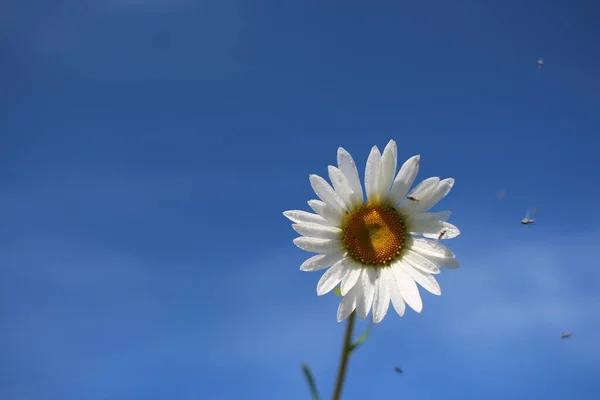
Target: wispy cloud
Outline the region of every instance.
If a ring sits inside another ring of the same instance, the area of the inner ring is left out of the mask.
[[[570,350],[563,356],[575,363],[593,363],[600,354],[600,346],[594,338],[600,324],[596,311],[600,305],[600,271],[585,260],[594,259],[596,235],[580,241],[557,240],[551,243],[527,243],[497,252],[491,251],[484,257],[463,256],[461,269],[452,272],[444,271],[440,277],[443,293],[441,297],[425,295],[425,308],[421,315],[405,317],[413,329],[400,335],[409,342],[423,340],[432,343],[442,351],[451,354],[460,353],[463,361],[475,365],[489,365],[490,356],[504,358],[519,357],[519,351],[513,350],[528,343],[555,348],[559,345]],[[391,340],[392,331],[397,324],[393,323],[380,329],[386,340]],[[567,342],[561,341],[560,334],[565,331],[573,331],[573,339]],[[530,352],[536,348],[528,346]]]
[[[217,264],[212,260],[213,268],[202,267],[201,260],[189,260],[190,265],[161,265],[75,238],[36,238],[20,241],[3,248],[0,258],[2,280],[3,314],[6,324],[0,336],[0,351],[11,365],[17,365],[10,374],[13,383],[3,391],[38,396],[52,381],[55,394],[63,393],[76,382],[82,382],[78,393],[87,393],[98,388],[98,396],[113,392],[122,394],[141,381],[147,382],[167,368],[176,372],[182,380],[192,371],[203,376],[216,370],[234,372],[250,377],[259,374],[262,378],[290,380],[302,379],[298,367],[301,362],[310,362],[318,371],[332,367],[328,360],[334,362],[339,350],[340,327],[333,315],[336,300],[313,296],[314,282],[308,287],[298,286],[298,262],[280,253],[258,259],[228,258],[227,262]],[[18,376],[34,376],[38,386],[16,380]],[[208,380],[200,380],[201,385],[210,386]],[[189,398],[199,393],[197,387]]]
[[[0,258],[2,281],[3,326],[0,350],[5,361],[14,367],[5,373],[12,385],[5,385],[4,390],[30,394],[36,398],[49,390],[48,396],[65,396],[71,398],[73,392],[89,394],[88,398],[126,394],[132,385],[150,381],[153,375],[166,368],[187,370],[191,368],[207,367],[212,360],[203,355],[209,351],[214,329],[207,329],[207,316],[199,312],[204,304],[209,304],[211,293],[204,287],[199,271],[179,265],[157,265],[114,250],[100,248],[75,238],[67,240],[45,240],[41,243],[28,242],[26,247],[4,249]],[[224,320],[218,318],[217,327]],[[22,382],[19,377],[30,377]]]
[[[408,310],[404,318],[388,318],[375,328],[372,337],[354,357],[351,373],[356,376],[374,373],[382,376],[380,384],[371,394],[385,396],[399,391],[405,395],[417,393],[425,398],[443,398],[445,392],[460,398],[504,398],[507,394],[531,391],[551,377],[560,376],[566,368],[572,376],[578,376],[588,368],[597,368],[600,347],[595,337],[600,325],[597,310],[600,305],[600,276],[595,266],[583,262],[594,258],[597,234],[583,240],[556,240],[549,243],[530,242],[496,251],[485,251],[483,255],[467,252],[461,257],[462,267],[454,271],[443,271],[439,278],[443,292],[440,298],[424,292],[424,309],[420,315]],[[593,383],[582,377],[577,390],[585,392]],[[401,378],[392,372],[395,365],[403,366],[405,373]],[[562,331],[573,331],[572,340],[560,340]],[[359,393],[361,386],[350,382],[348,388],[354,393]],[[431,385],[431,379],[439,380],[439,385]],[[497,388],[495,395],[489,393],[490,388]],[[535,377],[530,376],[533,370],[537,371]]]
[[[472,289],[458,291],[454,285],[448,289],[459,295],[451,298],[450,302],[458,306],[459,301],[466,309],[461,323],[451,323],[449,327],[456,332],[467,335],[475,330],[510,340],[527,332],[545,330],[553,337],[559,337],[561,332],[585,322],[600,323],[589,319],[590,313],[600,305],[600,292],[582,290],[581,285],[592,281],[598,290],[600,274],[596,267],[580,261],[593,256],[594,250],[593,239],[589,238],[587,247],[579,243],[560,242],[549,244],[527,244],[490,255],[489,259],[479,261],[466,259],[466,267],[472,269],[461,278],[461,286]],[[487,279],[491,279],[491,284],[488,288],[482,283]],[[480,266],[483,271],[476,271]]]

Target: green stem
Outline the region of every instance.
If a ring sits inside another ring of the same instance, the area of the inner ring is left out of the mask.
[[[352,339],[352,335],[355,319],[355,312],[352,312],[347,320],[346,330],[345,335],[337,378],[334,392],[332,400],[340,400],[340,398],[344,381],[348,362],[350,353],[350,348]]]

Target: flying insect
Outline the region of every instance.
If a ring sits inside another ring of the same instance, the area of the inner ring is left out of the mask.
[[[539,58],[536,63],[536,64],[538,68],[542,68],[544,64],[544,63],[543,59]]]
[[[537,209],[535,208],[531,209],[533,210],[528,210],[526,213],[525,217],[521,220],[521,224],[526,225],[530,225],[534,223],[534,219],[533,218],[537,213]]]
[[[572,337],[572,333],[570,332],[563,332],[561,335],[561,339],[566,339]]]

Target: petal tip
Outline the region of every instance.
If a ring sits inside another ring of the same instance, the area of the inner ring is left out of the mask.
[[[350,153],[347,150],[342,147],[338,147],[337,153],[339,154],[337,155],[347,155]]]

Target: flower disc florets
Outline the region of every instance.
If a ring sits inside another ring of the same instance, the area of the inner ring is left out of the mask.
[[[367,203],[352,211],[346,216],[342,226],[343,235],[342,242],[351,257],[362,264],[377,267],[387,266],[392,261],[401,254],[406,235],[405,224],[402,218],[394,208],[385,204],[371,204]]]

